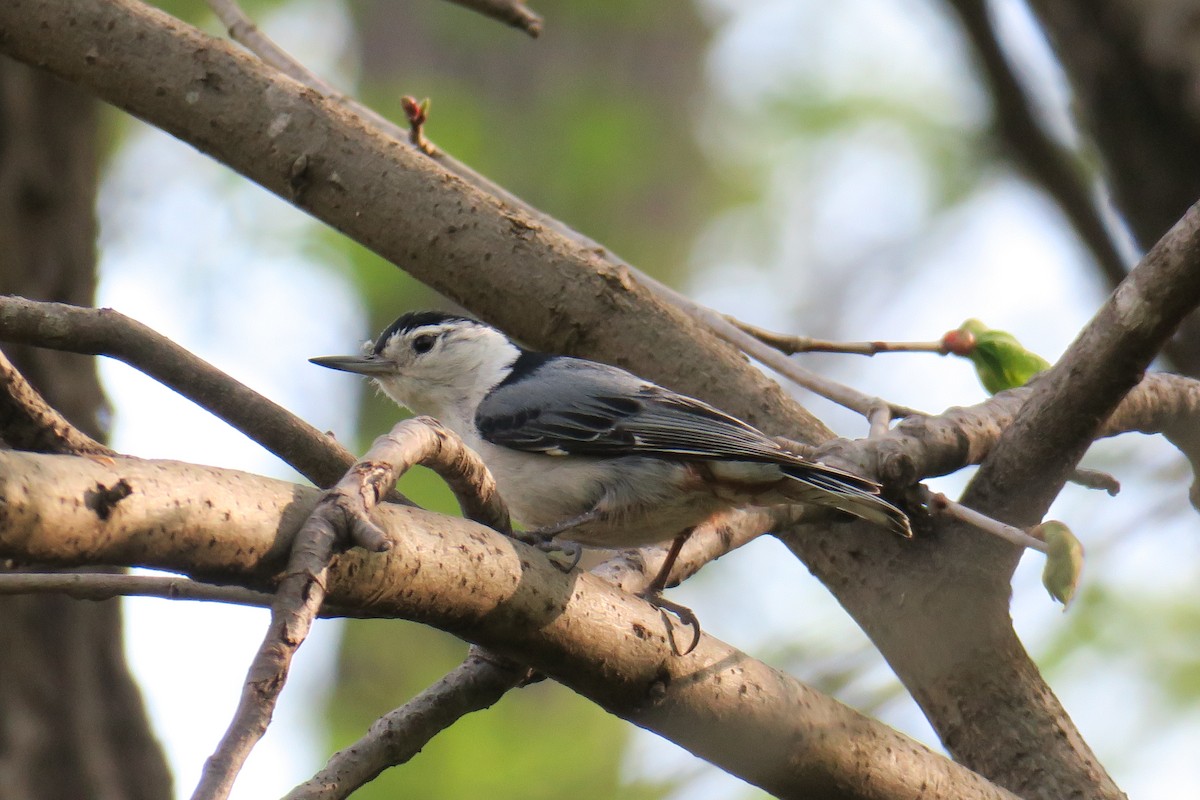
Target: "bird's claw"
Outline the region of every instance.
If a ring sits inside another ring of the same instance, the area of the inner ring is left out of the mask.
[[[553,534],[547,535],[539,531],[526,531],[515,534],[515,537],[551,556],[555,554],[562,554],[565,560],[550,558],[551,562],[564,573],[572,571],[580,562],[583,550],[580,544],[573,542],[556,540]]]
[[[560,554],[564,557],[566,561],[560,561],[553,558],[549,559],[554,565],[565,573],[569,573],[577,567],[582,557],[583,549],[578,543],[570,542],[559,542],[552,539],[545,539],[535,544],[536,547],[549,555]]]
[[[659,610],[666,627],[668,641],[674,654],[678,656],[685,656],[691,653],[699,643],[702,631],[697,616],[690,608],[668,600],[659,592],[651,590],[638,595],[648,602]],[[675,635],[675,625],[670,618],[672,614],[683,624],[691,628],[693,632],[691,642],[686,649],[680,650]]]

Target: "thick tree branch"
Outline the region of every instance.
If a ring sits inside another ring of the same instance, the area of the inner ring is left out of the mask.
[[[504,693],[524,683],[531,673],[529,669],[491,654],[481,648],[473,648],[465,662],[404,705],[379,718],[362,738],[332,756],[319,772],[288,794],[285,800],[342,800],[386,769],[407,762],[436,735],[451,726],[464,715],[493,705]],[[775,526],[775,522],[795,524],[804,513],[782,508],[775,512],[760,509],[734,512],[696,530],[685,544],[672,570],[671,581],[677,583],[692,575],[704,565],[749,542]],[[591,572],[630,593],[642,591],[657,572],[666,553],[665,546],[626,551],[594,568]]]
[[[1096,436],[1183,318],[1200,302],[1200,208],[1198,204],[1160,241],[1120,285],[1058,362],[1033,383],[1030,396],[987,456],[962,498],[962,503],[989,516],[1023,528],[1038,522]],[[1041,792],[1048,796],[1123,797],[1052,694],[1035,689],[1042,683],[1021,658],[997,659],[996,652],[1022,653],[1007,624],[995,624],[998,634],[981,643],[979,633],[961,629],[962,617],[953,648],[930,647],[917,658],[889,658],[917,700],[932,718],[940,719],[939,733],[954,756],[1019,794]],[[946,526],[940,557],[987,565],[977,591],[1005,592],[1020,551],[995,540],[985,542],[961,526]],[[1058,767],[1051,781],[1032,778],[1023,757],[1031,741],[1041,742],[1038,758],[1050,758]],[[987,745],[971,731],[982,713],[1003,723]],[[872,633],[883,640],[915,634],[900,623]],[[955,683],[970,680],[976,692],[965,692]]]
[[[1124,398],[1141,380],[1145,370],[1180,323],[1200,302],[1200,204],[1194,205],[1127,277],[1055,365],[1033,384],[1031,396],[988,456],[964,498],[964,503],[1020,526],[1036,523],[1081,457]],[[1040,467],[1030,471],[1030,463]]]
[[[415,148],[470,184],[506,204],[514,207],[548,229],[559,233],[615,268],[627,272],[662,301],[683,311],[720,338],[755,358],[798,385],[864,415],[884,402],[813,372],[763,346],[758,339],[720,315],[696,303],[637,269],[626,264],[593,241],[533,208],[438,148],[423,135],[426,107],[407,96],[401,100],[410,122],[409,140]],[[237,4],[226,0],[211,0],[210,4],[228,27],[231,36],[285,74],[298,80],[372,124],[381,132],[396,139],[404,138],[398,127],[372,110],[347,97],[316,75],[262,34]],[[520,2],[484,0],[465,4],[487,13],[499,9],[506,13],[513,6],[524,9]],[[900,406],[888,405],[894,415],[903,416],[917,412]]]
[[[673,657],[657,609],[589,574],[564,575],[532,549],[475,524],[409,507],[389,505],[378,508],[375,518],[398,544],[384,555],[353,551],[336,557],[328,578],[329,597],[341,605],[432,624],[544,672],[626,719],[661,734],[777,796],[1010,798],[967,770],[706,635],[689,657]],[[0,452],[0,503],[7,521],[0,529],[0,555],[68,564],[95,561],[151,566],[255,586],[270,578],[282,565],[291,537],[317,502],[315,490],[246,474],[176,463],[119,459],[110,467],[79,458]],[[89,488],[122,480],[134,489],[104,521],[82,500]]]
[[[631,278],[628,268],[582,236],[570,237],[509,203],[477,189],[406,143],[382,135],[340,104],[288,80],[228,42],[208,36],[163,13],[130,0],[37,0],[0,5],[0,51],[50,70],[184,140],[349,235],[445,295],[532,345],[632,366],[648,378],[718,404],[750,422],[772,418],[802,439],[824,438],[828,431],[732,349],[720,345],[702,326],[656,300],[651,292]],[[737,383],[737,393],[723,388]]]

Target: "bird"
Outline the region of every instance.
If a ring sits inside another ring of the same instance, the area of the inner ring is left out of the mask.
[[[438,311],[413,311],[401,315],[358,355],[315,357],[313,364],[368,377],[393,401],[416,414],[434,417],[462,439],[486,464],[514,518],[526,528],[523,538],[549,550],[563,549],[578,557],[578,545],[615,549],[671,542],[665,563],[641,596],[695,628],[691,649],[680,651],[671,633],[671,647],[677,652],[689,652],[699,640],[699,625],[693,612],[662,597],[673,564],[684,542],[698,525],[731,508],[797,503],[831,507],[911,538],[908,515],[879,495],[881,487],[870,479],[791,453],[760,430],[706,403],[658,385],[620,368],[585,359],[544,353],[522,347],[499,329],[470,317]]]

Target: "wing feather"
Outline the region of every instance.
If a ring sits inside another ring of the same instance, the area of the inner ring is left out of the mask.
[[[759,430],[706,404],[639,379],[622,370],[576,359],[563,358],[543,363],[531,375],[537,378],[499,386],[480,404],[475,421],[484,439],[494,444],[534,452],[562,451],[576,455],[607,456],[646,455],[671,456],[695,459],[724,459],[786,464],[808,463],[788,453]]]
[[[645,456],[696,460],[725,460],[776,464],[797,483],[797,499],[828,505],[881,524],[903,535],[911,535],[906,514],[878,496],[881,487],[869,479],[790,454],[757,429],[705,403],[638,379],[626,371],[572,358],[543,359],[521,379],[499,385],[479,406],[475,420],[483,439],[493,444],[527,452],[602,457]]]

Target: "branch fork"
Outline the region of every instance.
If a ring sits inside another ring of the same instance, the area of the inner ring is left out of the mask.
[[[295,537],[286,572],[274,596],[271,625],[248,671],[237,711],[215,753],[208,760],[192,800],[218,800],[228,797],[234,781],[255,743],[265,732],[286,679],[292,657],[306,637],[325,600],[330,563],[336,551],[353,544],[374,552],[387,551],[392,545],[386,533],[370,517],[372,510],[386,497],[402,474],[418,463],[431,468],[444,477],[458,499],[465,516],[508,535],[511,531],[510,517],[491,476],[480,460],[459,438],[431,417],[418,417],[401,422],[388,433],[376,439],[369,451],[323,496]]]

